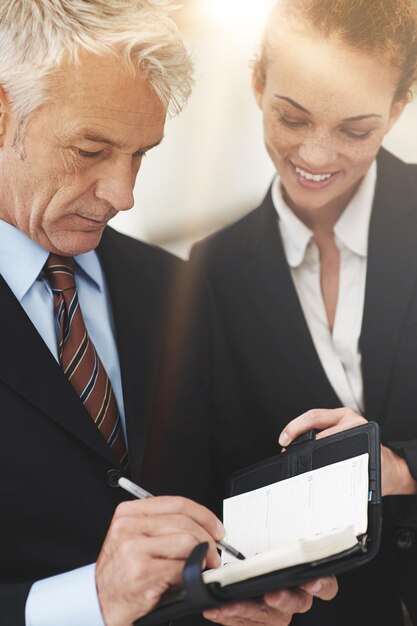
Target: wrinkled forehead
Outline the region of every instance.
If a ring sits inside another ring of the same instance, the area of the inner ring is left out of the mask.
[[[100,56],[92,53],[83,53],[80,57],[80,63],[66,61],[55,73],[50,82],[50,88],[54,97],[61,101],[69,101],[82,105],[98,103],[103,106],[111,105],[122,96],[128,96],[130,106],[135,103],[138,109],[154,95],[152,88],[140,70],[134,73],[126,68],[121,58],[111,55]]]
[[[66,63],[57,72],[51,84],[51,92],[49,100],[55,103],[64,114],[72,111],[83,119],[96,118],[107,123],[112,120],[132,127],[140,120],[144,125],[153,123],[156,117],[165,117],[165,109],[150,84],[140,72],[134,74],[125,68],[118,57],[108,56],[101,56],[90,54],[83,57],[79,65],[72,63]]]
[[[78,65],[66,63],[57,71],[49,85],[47,100],[28,121],[26,135],[35,142],[46,143],[50,142],[66,147],[81,139],[98,143],[101,138],[103,143],[129,153],[148,149],[161,141],[166,117],[166,109],[144,76],[128,72],[116,58],[90,55]]]

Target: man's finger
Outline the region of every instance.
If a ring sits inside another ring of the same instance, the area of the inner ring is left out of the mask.
[[[312,601],[312,596],[299,589],[292,591],[284,589],[269,595],[268,602],[264,601],[244,601],[235,603],[219,608],[203,612],[205,618],[225,626],[236,626],[246,624],[261,624],[273,626],[288,626],[294,613],[299,612],[305,612],[311,607]]]
[[[330,600],[336,596],[338,589],[338,585],[336,577],[324,577],[301,585],[301,589],[305,590],[308,593],[323,600]]]
[[[225,530],[220,520],[207,508],[187,498],[176,496],[159,496],[151,498],[147,498],[143,500],[134,500],[121,503],[117,508],[116,515],[129,516],[145,515],[152,516],[175,514],[189,517],[206,530],[214,539],[219,540],[223,538],[225,534]]]
[[[307,611],[311,608],[313,599],[312,596],[300,588],[290,590],[288,589],[283,589],[265,594],[264,599],[267,605],[276,611],[280,611],[286,615],[296,613],[303,613]]]

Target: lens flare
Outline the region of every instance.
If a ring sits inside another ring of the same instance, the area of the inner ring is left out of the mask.
[[[276,0],[205,0],[199,5],[206,15],[218,21],[227,27],[238,32],[242,35],[246,34],[255,37],[260,36],[267,14]]]

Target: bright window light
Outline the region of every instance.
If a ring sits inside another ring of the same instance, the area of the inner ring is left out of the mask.
[[[275,0],[197,0],[201,7],[208,16],[220,22],[225,26],[233,30],[239,31],[243,34],[259,36],[267,15]]]

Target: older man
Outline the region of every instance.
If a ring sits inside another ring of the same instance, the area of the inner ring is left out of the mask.
[[[207,502],[209,477],[207,388],[209,375],[206,345],[212,331],[209,319],[188,343],[185,310],[172,306],[186,296],[183,264],[165,253],[108,229],[108,220],[133,206],[133,186],[144,155],[161,141],[167,109],[179,111],[190,90],[190,62],[170,17],[170,2],[159,0],[23,0],[3,0],[0,9],[0,407],[1,529],[0,538],[0,622],[6,626],[127,626],[153,608],[163,592],[180,582],[183,563],[196,543],[206,540],[210,545],[207,566],[219,564],[215,541],[223,537],[222,523],[202,504]],[[333,578],[295,592],[283,591],[268,596],[266,604],[244,603],[207,616],[231,625],[241,618],[287,625],[293,612],[308,610],[313,593],[325,598],[334,595],[337,586]],[[117,482],[123,472],[158,494],[180,494],[199,501],[167,495],[142,501],[127,501]]]

